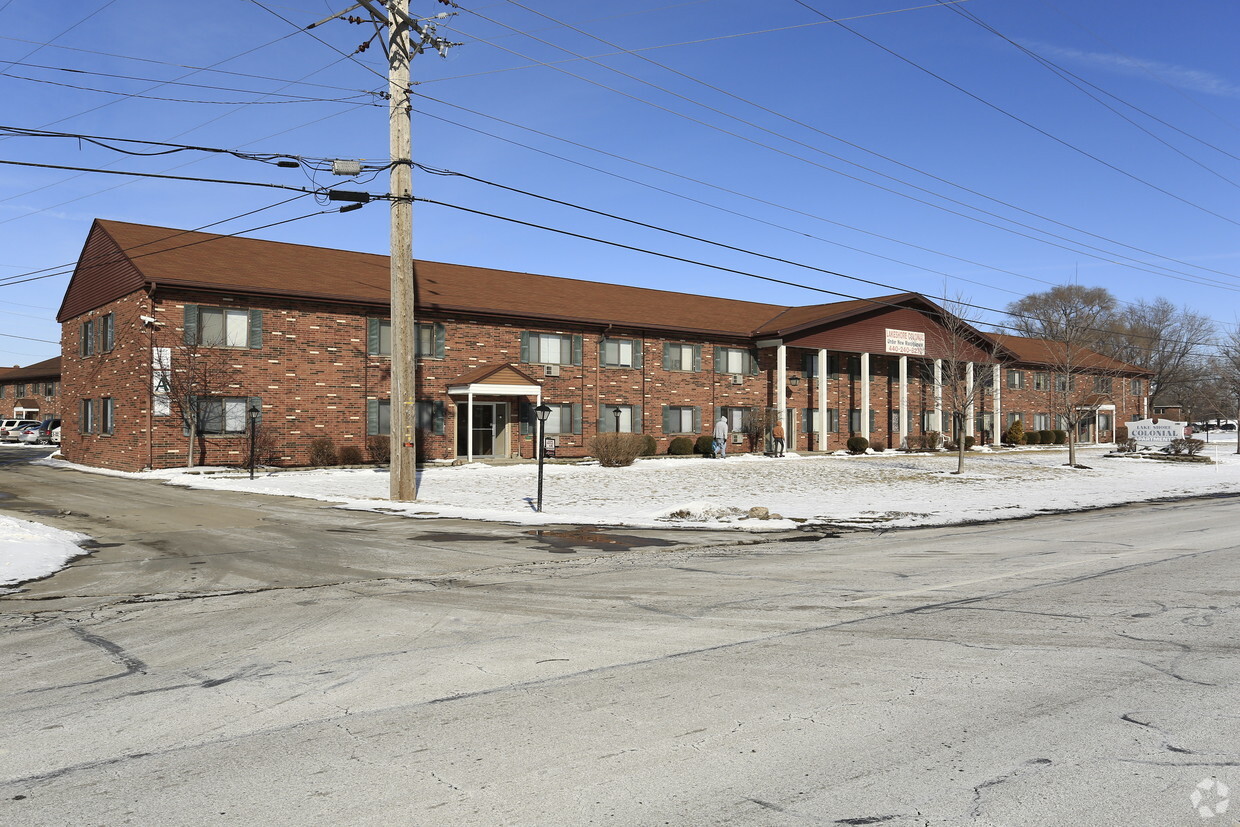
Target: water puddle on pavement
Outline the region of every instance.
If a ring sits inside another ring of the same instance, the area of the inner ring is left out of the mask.
[[[596,527],[583,526],[571,529],[537,529],[524,532],[532,536],[552,553],[576,553],[577,549],[624,551],[641,546],[667,546],[676,545],[674,541],[642,537],[631,535],[616,535],[603,533]]]

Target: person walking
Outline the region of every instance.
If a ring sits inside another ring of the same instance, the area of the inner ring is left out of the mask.
[[[784,457],[785,443],[786,436],[783,424],[777,421],[772,430],[772,436],[774,444],[774,456],[779,457]]]
[[[713,433],[713,439],[714,455],[719,458],[726,458],[726,452],[729,429],[726,418],[721,414],[715,425]]]

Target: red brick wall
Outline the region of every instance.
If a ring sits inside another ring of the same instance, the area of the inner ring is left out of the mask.
[[[270,435],[278,463],[292,465],[308,464],[310,443],[317,437],[330,437],[336,447],[355,446],[367,460],[367,399],[387,400],[390,390],[390,358],[367,355],[367,317],[357,306],[187,293],[157,295],[153,307],[143,292],[126,296],[63,325],[63,452],[71,461],[126,470],[186,465],[189,444],[180,417],[151,415],[151,346],[171,346],[175,370],[184,336],[185,306],[255,308],[263,312],[262,348],[228,349],[232,375],[216,395],[261,398],[263,431]],[[600,417],[615,405],[642,405],[644,431],[655,437],[662,453],[675,435],[662,433],[663,405],[700,406],[703,432],[708,434],[722,407],[776,407],[775,349],[759,350],[760,373],[734,385],[730,375],[715,373],[715,345],[738,347],[741,343],[688,339],[670,341],[702,346],[701,371],[669,371],[662,367],[664,339],[611,329],[607,337],[642,339],[643,368],[601,367],[602,330],[529,326],[513,322],[420,315],[418,321],[445,324],[444,358],[419,357],[417,400],[444,403],[444,434],[419,433],[419,458],[453,459],[456,455],[457,403],[446,391],[457,378],[480,367],[513,364],[543,385],[543,402],[581,404],[583,433],[559,435],[560,456],[586,456]],[[800,412],[817,406],[816,381],[804,376],[804,354],[817,352],[788,347],[787,374],[800,380],[785,390],[786,406],[798,410],[796,441],[789,449],[839,450],[849,438],[849,410],[860,407],[860,381],[845,374],[829,376],[828,408],[838,408],[840,429],[822,446],[811,440]],[[573,334],[583,336],[582,366],[562,365],[559,377],[544,377],[541,365],[520,365],[521,331]],[[890,410],[898,404],[898,378],[889,367],[898,357],[871,356],[870,406],[877,412],[870,439],[891,444]],[[195,447],[195,464],[242,465],[248,460],[249,438],[242,434],[202,437]],[[81,321],[114,312],[116,344],[113,352],[82,358],[78,338]],[[113,435],[79,433],[78,400],[110,397],[116,401],[116,426]],[[921,434],[922,412],[934,409],[931,384],[920,380],[915,358],[909,360],[910,433]],[[510,453],[533,457],[534,435],[521,435],[518,421],[519,397],[477,397],[478,401],[508,402]],[[1041,409],[1033,392],[1003,388],[1003,410],[1032,414]],[[1140,413],[1140,401],[1128,394],[1127,380],[1116,378],[1117,425]],[[154,329],[141,323],[143,314],[159,320]]]

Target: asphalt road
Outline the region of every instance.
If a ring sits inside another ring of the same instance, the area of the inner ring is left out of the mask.
[[[131,541],[112,540],[81,565],[1,600],[0,822],[16,824],[825,824],[1164,825],[1205,823],[1193,806],[1220,809],[1219,785],[1240,786],[1236,629],[1239,500],[1226,499],[1136,507],[964,528],[875,533],[752,546],[584,550],[570,556],[509,544],[516,528],[486,527],[417,556],[370,549],[371,533],[350,539],[364,566],[322,528],[254,557],[255,536],[283,536],[294,514],[342,514],[271,499],[192,492],[144,483],[115,488],[70,472],[0,466],[0,491],[21,494],[0,506],[39,510],[42,493],[75,478],[97,501],[91,519],[125,537],[140,525],[126,510],[141,496],[177,511],[164,556],[198,541],[180,568],[213,568],[210,583],[194,585]],[[418,523],[390,516],[343,514],[396,536]],[[290,572],[279,586],[260,583],[273,571]],[[341,581],[314,574],[320,562]]]

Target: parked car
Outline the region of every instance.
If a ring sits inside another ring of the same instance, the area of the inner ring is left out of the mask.
[[[53,431],[58,431],[62,420],[55,418],[49,418],[32,428],[26,428],[21,433],[21,441],[31,444],[47,444],[53,441]],[[55,434],[58,442],[59,434]]]
[[[51,440],[52,444],[57,445],[61,445],[61,428],[58,426],[52,430],[51,435]]]
[[[0,442],[18,442],[21,438],[21,432],[26,429],[38,426],[40,423],[34,420],[24,420],[11,419],[0,422]]]

